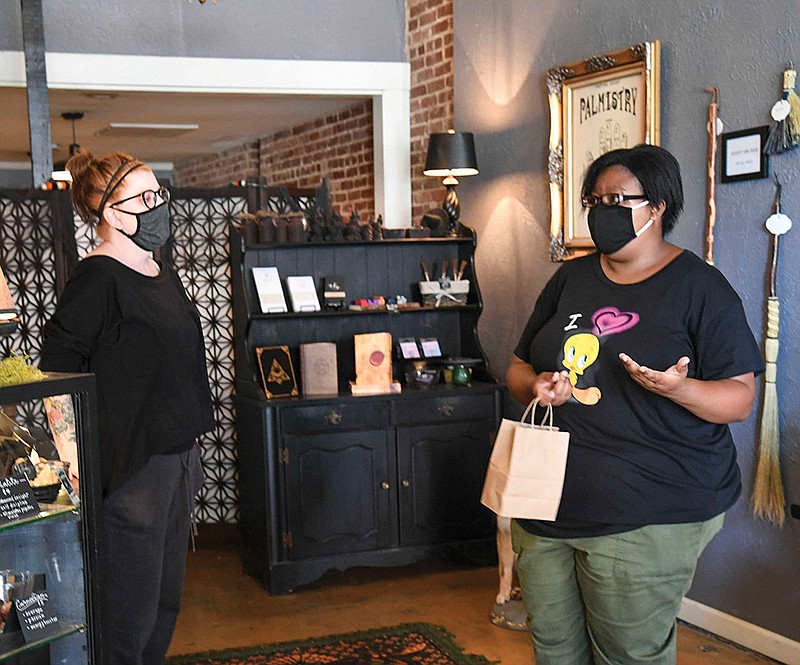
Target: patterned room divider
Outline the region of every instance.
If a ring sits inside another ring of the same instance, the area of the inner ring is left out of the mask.
[[[172,237],[160,255],[163,260],[174,266],[199,312],[206,341],[206,357],[216,418],[216,428],[201,438],[202,459],[206,478],[196,504],[197,519],[202,522],[237,522],[235,414],[232,399],[234,384],[232,305],[229,260],[229,226],[240,213],[265,208],[278,212],[307,207],[314,199],[314,190],[290,190],[284,187],[267,187],[262,179],[250,179],[241,185],[212,189],[171,189]],[[5,356],[11,351],[28,355],[34,365],[38,362],[42,328],[54,311],[56,302],[72,266],[98,243],[95,228],[75,216],[66,191],[26,191],[0,191],[0,262],[20,314],[21,324],[16,332],[0,339],[0,348]],[[21,414],[27,423],[46,427],[45,415],[40,411]]]

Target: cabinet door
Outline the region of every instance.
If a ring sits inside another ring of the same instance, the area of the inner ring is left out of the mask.
[[[400,541],[403,546],[480,538],[491,535],[495,528],[491,512],[480,503],[480,496],[491,449],[493,428],[490,421],[463,421],[458,423],[438,424],[414,427],[402,427],[398,429],[398,458],[400,522]]]
[[[386,430],[366,430],[284,437],[288,458],[286,469],[288,536],[287,558],[295,559],[384,548],[391,546],[391,512],[396,509],[393,465],[390,469],[389,436]]]

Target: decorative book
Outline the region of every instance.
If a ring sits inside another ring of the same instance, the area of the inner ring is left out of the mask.
[[[400,383],[393,381],[391,356],[392,348],[392,337],[390,332],[354,334],[356,381],[350,383],[352,395],[363,395],[401,392]]]
[[[258,363],[266,396],[270,399],[280,397],[298,395],[296,381],[291,357],[287,346],[275,346],[273,347],[260,347],[256,349]]]
[[[302,391],[304,396],[313,396],[338,395],[338,378],[336,348],[336,344],[327,342],[300,344],[300,360]]]
[[[253,277],[262,313],[280,313],[288,311],[281,284],[277,267],[252,267]]]
[[[314,312],[321,310],[313,277],[311,276],[291,276],[286,279],[287,287],[294,312]]]

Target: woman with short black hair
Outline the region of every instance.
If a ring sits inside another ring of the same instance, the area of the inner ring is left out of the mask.
[[[728,423],[748,418],[755,399],[755,376],[765,368],[738,296],[720,271],[666,240],[684,205],[679,165],[671,154],[658,146],[641,145],[604,154],[589,167],[582,189],[582,204],[588,211],[589,230],[598,252],[564,264],[543,288],[507,371],[508,390],[523,405],[535,398],[554,407],[556,425],[570,433],[570,446],[561,505],[555,521],[513,520],[512,537],[538,665],[675,664],[676,613],[691,584],[699,555],[722,525],[724,514],[741,494],[741,479]]]

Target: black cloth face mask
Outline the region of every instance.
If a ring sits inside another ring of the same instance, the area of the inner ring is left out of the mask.
[[[601,203],[590,209],[588,215],[588,223],[590,234],[595,245],[599,252],[606,255],[612,254],[620,250],[630,242],[645,232],[655,221],[651,218],[637,233],[634,229],[633,211],[649,204],[646,200],[632,207],[616,206],[607,207]]]
[[[163,246],[169,237],[170,233],[170,216],[168,204],[165,202],[151,209],[140,213],[127,213],[135,216],[137,220],[137,230],[132,234],[127,234],[120,228],[120,232],[145,251],[153,251]]]

